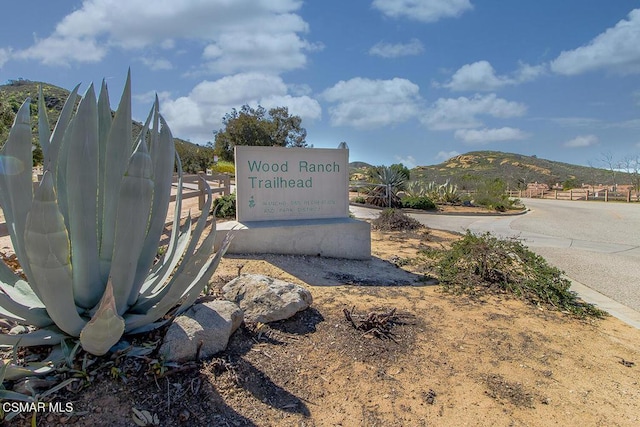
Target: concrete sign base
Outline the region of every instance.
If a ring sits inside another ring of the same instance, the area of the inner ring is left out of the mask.
[[[239,254],[244,253],[263,253],[319,256],[350,259],[370,259],[371,255],[370,223],[350,218],[321,219],[266,221],[246,221],[242,223],[235,220],[217,224],[217,228],[215,248],[219,247],[227,232],[233,233],[234,237],[227,252]]]

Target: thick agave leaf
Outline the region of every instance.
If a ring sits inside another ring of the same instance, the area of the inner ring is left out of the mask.
[[[112,124],[112,117],[107,86],[105,80],[103,80],[98,100],[98,139],[99,143],[98,154],[98,188],[105,188],[105,181],[106,150],[109,134]],[[98,196],[98,206],[97,210],[98,214],[98,236],[99,242],[101,245],[102,237],[103,223],[104,197]]]
[[[84,350],[90,353],[98,356],[103,355],[114,345],[119,341],[124,332],[125,324],[123,319],[118,315],[111,281],[108,281],[106,288],[97,311],[81,332],[80,335],[80,341]]]
[[[175,248],[169,254],[169,249],[163,259],[156,264],[162,268],[152,270],[145,283],[137,300],[136,304],[128,310],[132,313],[143,314],[161,299],[169,290],[168,283],[168,279],[177,264],[180,260],[190,240],[191,234],[191,218],[188,216],[179,234],[175,240],[170,246]],[[174,227],[179,227],[175,223]]]
[[[133,150],[131,139],[132,131],[131,108],[131,84],[129,71],[122,96],[111,127],[105,153],[104,186],[99,188],[98,193],[104,195],[102,227],[100,253],[100,270],[103,281],[108,277],[111,266],[111,261],[113,254],[115,231],[121,180],[127,170],[129,159]]]
[[[151,298],[156,301],[146,314],[133,314],[125,317],[127,331],[133,330],[155,321],[164,315],[186,295],[190,289],[198,283],[202,283],[202,289],[210,277],[206,277],[206,273],[214,271],[208,269],[212,260],[213,246],[215,238],[215,221],[213,221],[211,231],[194,254],[185,254],[181,264],[163,291]],[[205,212],[209,212],[211,201],[211,190],[205,181],[205,187],[207,191],[207,199],[203,210],[204,214],[199,218],[196,230],[202,221],[206,226],[207,216]],[[196,235],[195,231],[191,241],[200,239],[201,229]],[[204,284],[200,281],[204,276]]]
[[[155,257],[165,224],[170,200],[174,166],[175,149],[172,135],[169,128],[161,117],[162,123],[162,129],[158,136],[157,119],[151,133],[151,144],[150,153],[153,165],[154,195],[148,231],[138,263],[134,284],[130,298],[130,302],[135,302]],[[157,97],[154,106],[155,113],[154,117],[159,117]]]
[[[31,307],[40,307],[44,308],[44,305],[34,292],[29,283],[25,281],[3,262],[0,262],[0,288],[5,294],[13,300],[21,304]]]
[[[28,97],[20,108],[16,116],[7,141],[0,151],[0,204],[3,210],[13,246],[18,258],[22,264],[24,257],[24,233],[26,216],[31,206],[33,190],[32,185],[32,148],[30,118],[30,100]],[[30,272],[28,266],[22,266],[28,277]]]
[[[68,152],[67,160],[66,181],[68,208],[69,238],[72,243],[71,250],[73,281],[73,292],[76,303],[81,307],[90,308],[96,305],[104,291],[104,286],[100,276],[99,266],[97,227],[97,200],[96,189],[98,185],[98,119],[96,101],[93,85],[90,85],[78,107],[67,148]]]
[[[20,323],[41,327],[50,326],[53,322],[48,315],[44,305],[27,282],[17,275],[4,263],[0,261],[0,316],[14,320]]]
[[[181,303],[178,313],[188,309],[196,300],[210,279],[227,249],[230,242],[230,234],[214,257],[211,256],[215,239],[215,220],[212,224],[212,229],[180,275],[174,275],[169,285],[164,289],[168,290],[157,303],[144,314],[125,314],[126,332],[133,333],[138,333],[150,330],[162,326],[163,322],[152,323],[163,317],[176,304]]]
[[[44,327],[53,324],[53,322],[44,307],[33,307],[19,303],[4,293],[0,293],[0,317],[12,320],[25,325],[30,325],[38,327]]]
[[[25,248],[26,256],[32,272],[31,283],[33,290],[38,289],[40,298],[45,305],[51,318],[59,328],[72,336],[77,336],[86,323],[78,314],[73,295],[69,239],[63,218],[56,203],[56,196],[53,186],[52,174],[46,171],[34,197],[32,209],[27,216],[25,235]]]
[[[59,151],[67,128],[70,122],[77,98],[77,93],[80,85],[77,85],[72,91],[66,100],[51,137],[48,153],[45,157],[44,168],[50,170],[55,171],[59,155]],[[39,105],[39,115],[43,113],[43,111]]]
[[[233,234],[228,233],[223,240],[219,249],[215,256],[208,263],[203,273],[197,279],[193,281],[193,285],[185,291],[181,304],[176,314],[181,314],[194,304],[216,269],[227,250],[233,238]],[[213,246],[215,239],[216,230],[215,229],[215,220],[212,225],[213,229],[207,239],[211,239],[210,240],[205,247],[209,250],[213,250]]]
[[[39,142],[45,159],[48,155],[51,134],[45,101],[43,92],[42,85],[39,86],[38,109],[38,128]]]
[[[25,377],[34,376],[46,375],[52,373],[55,369],[49,364],[40,363],[27,365],[28,366],[20,366],[12,364],[5,364],[1,361],[0,364],[3,368],[6,367],[5,376],[5,380],[14,381]]]
[[[60,343],[63,339],[70,338],[56,327],[52,326],[53,327],[42,328],[29,333],[12,335],[10,334],[0,334],[0,346],[17,346],[17,345],[26,347],[44,345],[55,345]]]
[[[141,289],[141,294],[144,298],[153,293],[166,284],[166,280],[174,269],[185,250],[189,241],[191,234],[191,215],[189,214],[183,227],[180,227],[180,216],[182,209],[182,199],[183,177],[181,163],[177,153],[175,157],[177,166],[178,182],[174,211],[172,231],[167,249],[165,253],[161,258],[152,268]]]
[[[146,235],[153,196],[153,183],[151,179],[152,169],[151,158],[146,149],[146,144],[140,143],[132,157],[126,174],[122,179],[119,198],[114,243],[114,252],[111,265],[110,280],[113,284],[115,298],[118,314],[122,315],[135,300],[129,301],[134,283],[137,262],[141,253]]]

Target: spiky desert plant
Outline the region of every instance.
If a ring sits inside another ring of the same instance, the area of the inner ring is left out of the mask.
[[[417,180],[413,180],[406,183],[404,191],[408,197],[421,197],[426,196],[426,189],[427,187],[424,181]]]
[[[170,130],[159,111],[157,97],[139,137],[132,139],[131,86],[129,73],[116,115],[112,116],[106,84],[102,84],[98,99],[91,84],[76,109],[77,86],[66,101],[53,133],[50,129],[41,90],[39,98],[39,140],[44,153],[44,174],[34,191],[32,184],[31,159],[30,100],[26,100],[18,112],[8,139],[1,151],[0,199],[15,252],[27,278],[23,280],[4,263],[0,263],[0,316],[38,328],[25,334],[0,334],[0,345],[23,346],[55,344],[68,337],[79,338],[83,348],[94,355],[105,354],[124,334],[151,330],[166,323],[165,316],[168,312],[180,313],[193,304],[215,270],[228,244],[228,239],[214,256],[215,220],[207,234],[205,229],[211,202],[210,189],[202,214],[193,228],[190,217],[180,226],[182,180],[180,163]],[[154,265],[154,260],[167,216],[175,163],[179,177],[172,234],[165,255]]]
[[[373,185],[367,189],[366,203],[377,206],[394,208],[401,207],[401,201],[397,193],[405,188],[406,180],[406,176],[396,169],[385,166],[378,166],[369,172],[368,181]]]
[[[451,183],[448,179],[446,182],[439,187],[439,201],[443,203],[447,203],[452,204],[460,203],[461,199],[458,193],[458,189],[457,185]]]

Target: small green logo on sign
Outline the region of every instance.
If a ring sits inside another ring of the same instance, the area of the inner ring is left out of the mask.
[[[255,202],[253,194],[250,198],[250,199],[248,204],[250,208],[254,208],[256,203]]]

